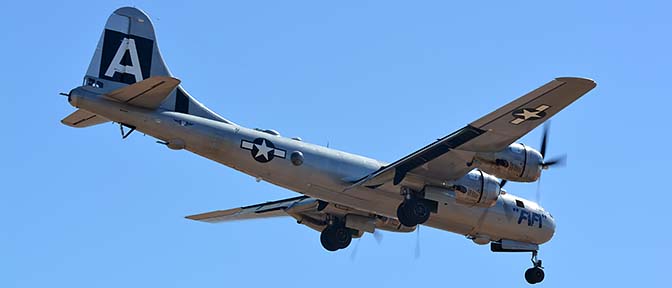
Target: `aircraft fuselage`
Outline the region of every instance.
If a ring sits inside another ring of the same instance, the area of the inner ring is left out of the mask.
[[[256,130],[178,112],[144,109],[107,99],[96,92],[96,88],[84,86],[71,91],[71,105],[102,116],[112,121],[134,127],[139,131],[171,144],[174,149],[182,148],[240,171],[261,180],[266,181],[290,190],[326,201],[349,206],[369,213],[396,218],[396,209],[403,199],[398,186],[386,185],[373,189],[364,187],[347,188],[355,181],[383,167],[386,163],[369,158]],[[437,212],[424,225],[476,238],[481,237],[494,240],[504,239],[539,244],[549,241],[554,234],[555,223],[551,215],[533,202],[508,194],[502,194],[493,207],[486,208],[472,207],[449,201],[439,203]],[[291,162],[292,153],[300,152],[302,160],[299,166]],[[524,207],[520,207],[516,200],[524,202]]]

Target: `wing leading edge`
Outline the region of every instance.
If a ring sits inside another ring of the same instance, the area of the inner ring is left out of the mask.
[[[555,79],[527,94],[474,121],[463,128],[430,144],[423,148],[361,179],[345,190],[360,186],[374,188],[391,181],[395,185],[400,184],[409,173],[427,178],[443,180],[453,180],[463,176],[473,168],[467,164],[476,152],[496,152],[504,149],[579,98],[594,88],[596,84],[592,79],[566,77]]]

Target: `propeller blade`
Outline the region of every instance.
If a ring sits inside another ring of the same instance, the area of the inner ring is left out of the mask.
[[[361,237],[357,239],[357,240],[350,256],[350,260],[353,261],[355,261],[358,249],[361,239]]]
[[[417,233],[416,234],[416,241],[415,254],[415,258],[416,260],[420,258],[420,225],[417,225],[416,228]]]
[[[542,156],[542,158],[545,158],[547,146],[549,130],[550,128],[550,121],[547,121],[544,125],[543,135],[542,137],[540,153]]]
[[[373,236],[377,243],[378,244],[380,245],[383,239],[383,233],[378,230],[374,230]]]
[[[504,187],[508,181],[509,180],[503,179],[500,181],[499,187],[500,185],[500,189]]]
[[[537,181],[537,187],[536,191],[535,200],[537,204],[540,204],[540,200],[541,194],[540,190],[541,186],[541,175]]]
[[[543,163],[544,167],[548,167],[556,165],[563,166],[566,164],[567,155],[563,155],[551,159]]]
[[[363,234],[362,237],[358,238],[357,239],[351,253],[350,258],[353,262],[356,258],[361,239],[365,237],[364,236]],[[378,244],[380,245],[383,239],[383,235],[381,231],[376,229],[373,233],[373,236],[377,243]]]

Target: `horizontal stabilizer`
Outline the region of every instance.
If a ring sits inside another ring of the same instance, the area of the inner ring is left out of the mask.
[[[166,76],[155,76],[125,87],[113,91],[104,95],[115,100],[135,106],[153,110],[159,107],[161,104],[180,83],[178,79]]]
[[[87,127],[111,121],[103,117],[81,109],[79,109],[69,115],[65,118],[60,121],[67,126],[79,128]]]

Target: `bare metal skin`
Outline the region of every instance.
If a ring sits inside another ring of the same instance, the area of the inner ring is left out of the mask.
[[[148,16],[136,8],[123,7],[110,16],[84,80],[84,84],[67,94],[70,105],[79,109],[61,121],[71,127],[87,127],[111,121],[154,137],[171,149],[184,149],[265,181],[296,192],[304,196],[244,207],[193,215],[186,218],[208,222],[217,222],[279,216],[292,216],[300,223],[320,232],[321,241],[326,250],[333,251],[347,247],[353,237],[360,237],[366,232],[372,233],[377,229],[399,232],[414,231],[419,224],[464,235],[478,244],[490,244],[494,252],[533,252],[533,267],[526,272],[527,282],[537,283],[544,279],[541,261],[536,259],[538,246],[552,239],[556,227],[553,216],[536,203],[510,194],[502,189],[506,181],[535,182],[543,170],[561,161],[545,159],[546,135],[539,151],[515,141],[595,87],[593,80],[581,78],[558,78],[469,124],[463,128],[393,163],[389,163],[280,136],[277,132],[245,128],[218,115],[191,97],[170,74],[158,49],[153,27]]]

